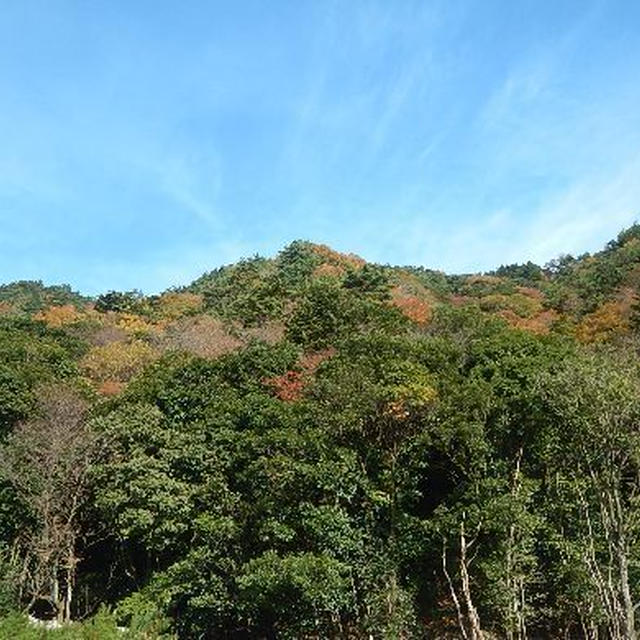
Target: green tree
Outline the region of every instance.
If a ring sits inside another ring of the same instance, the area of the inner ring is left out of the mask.
[[[640,601],[640,586],[634,580],[632,567],[638,562],[639,522],[638,499],[639,495],[640,439],[636,426],[640,417],[640,373],[635,359],[613,354],[587,354],[568,362],[553,377],[544,379],[543,392],[555,419],[556,437],[550,440],[548,452],[556,472],[567,481],[562,485],[556,485],[556,492],[569,492],[562,502],[566,504],[574,500],[576,511],[567,514],[574,537],[579,535],[577,555],[592,588],[598,599],[598,608],[589,624],[598,625],[596,613],[600,614],[610,638],[636,638],[635,613]]]

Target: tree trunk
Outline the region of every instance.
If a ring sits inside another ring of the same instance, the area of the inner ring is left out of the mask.
[[[70,565],[67,569],[65,608],[64,622],[67,623],[71,621],[71,606],[73,594],[73,582],[74,578],[73,573],[74,573],[73,569]]]
[[[463,520],[460,526],[460,550],[461,554],[460,561],[460,565],[462,589],[466,606],[471,640],[482,640],[483,636],[481,629],[479,617],[471,596],[470,580],[468,571],[467,544]]]
[[[623,510],[618,490],[614,488],[614,497],[616,513],[617,529],[617,555],[619,574],[623,603],[623,614],[624,618],[623,622],[625,635],[625,640],[636,640],[635,619],[635,609],[631,594],[629,583],[627,546],[626,541]]]
[[[506,621],[506,632],[508,640],[516,639],[521,640],[527,637],[525,610],[526,601],[525,582],[521,574],[517,570],[517,558],[515,553],[517,528],[515,520],[510,524],[507,547],[506,560],[507,587],[509,595],[509,606],[508,617]],[[521,462],[523,454],[522,446],[517,453],[511,493],[514,500],[518,497],[521,486],[520,478],[521,472]]]
[[[459,626],[464,640],[468,640],[468,636],[465,622],[458,596],[447,568],[446,557],[446,539],[443,539],[442,556],[442,561],[443,571],[448,583],[450,591],[456,610]]]

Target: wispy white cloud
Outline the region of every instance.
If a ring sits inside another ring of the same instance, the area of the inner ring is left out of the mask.
[[[178,243],[172,247],[157,251],[151,255],[135,257],[129,260],[118,259],[87,261],[87,268],[90,273],[90,280],[84,285],[83,290],[91,294],[97,294],[114,288],[116,282],[121,289],[139,289],[148,294],[156,294],[169,287],[186,285],[204,273],[216,267],[235,262],[244,257],[251,256],[256,252],[254,247],[238,238],[217,239],[197,246]]]
[[[0,207],[3,268],[11,277],[44,269],[93,288],[138,286],[150,290],[189,279],[217,265],[257,251],[271,253],[297,236],[320,240],[383,262],[420,263],[453,271],[487,269],[502,263],[530,258],[543,262],[562,252],[597,248],[640,212],[640,99],[636,7],[619,11],[602,0],[557,5],[529,2],[527,14],[499,3],[334,1],[326,3],[278,3],[250,12],[230,6],[224,13],[203,2],[193,2],[176,12],[150,12],[127,5],[113,11],[96,10],[100,29],[88,26],[87,13],[66,6],[38,23],[36,10],[16,21],[21,7],[0,16],[0,138]]]
[[[622,227],[627,226],[640,217],[640,153],[611,174],[575,183],[552,199],[536,212],[532,221],[525,229],[522,238],[510,253],[512,260],[531,259],[542,263],[562,253],[579,253],[586,250],[597,250],[608,240],[614,237]]]
[[[222,171],[221,162],[210,148],[206,157],[189,156],[184,154],[177,153],[160,158],[156,158],[151,167],[151,179],[155,181],[157,188],[163,191],[181,209],[194,215],[211,230],[220,229],[221,220],[215,208],[222,189]]]
[[[541,265],[562,254],[571,253],[576,255],[586,251],[598,251],[623,228],[640,219],[640,153],[626,163],[608,174],[575,182],[546,199],[536,209],[525,213],[504,209],[478,216],[453,229],[438,223],[429,233],[424,225],[411,221],[397,229],[396,237],[408,260],[452,272],[474,272],[495,269],[498,265],[531,260]]]

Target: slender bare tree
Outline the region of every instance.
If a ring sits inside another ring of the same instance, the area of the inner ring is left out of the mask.
[[[90,468],[97,450],[97,438],[86,422],[86,404],[76,392],[64,387],[56,386],[41,389],[39,396],[39,410],[37,418],[18,424],[0,448],[0,475],[11,484],[31,515],[30,524],[21,531],[16,544],[21,558],[20,591],[28,607],[41,600],[49,602],[61,622],[68,622],[71,618],[77,565],[79,561],[78,548],[84,534],[79,514],[88,494]]]

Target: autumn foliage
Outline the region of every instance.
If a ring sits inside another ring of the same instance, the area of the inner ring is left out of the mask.
[[[585,316],[576,329],[576,336],[580,341],[588,343],[593,342],[603,342],[613,337],[628,334],[630,327],[628,316],[628,307],[624,302],[618,301],[612,301],[605,303],[595,311]]]
[[[101,384],[109,382],[124,383],[130,379],[158,356],[156,350],[144,341],[135,340],[131,342],[113,342],[100,346],[93,347],[80,361],[80,367],[83,373],[94,382]]]
[[[44,321],[49,327],[60,327],[77,322],[85,317],[85,314],[77,310],[75,306],[68,304],[70,305],[52,306],[47,308],[34,315],[34,319]]]
[[[287,402],[292,402],[301,398],[306,387],[311,381],[319,365],[336,353],[334,349],[326,349],[321,351],[311,352],[305,354],[299,359],[298,368],[294,370],[290,370],[279,376],[267,378],[263,381],[266,386],[272,389],[275,395],[281,400]]]
[[[176,320],[182,317],[195,314],[203,309],[204,301],[203,296],[195,293],[170,291],[158,297],[153,306],[153,315],[162,320]]]
[[[349,269],[358,269],[365,265],[366,261],[360,257],[352,253],[346,254],[338,252],[325,245],[317,244],[311,245],[313,253],[321,259],[323,263],[335,266],[344,269],[345,271]]]
[[[415,295],[407,293],[400,287],[394,287],[391,292],[391,300],[393,305],[400,309],[405,316],[414,322],[420,325],[424,325],[428,323],[431,317],[431,308],[428,302]]]

